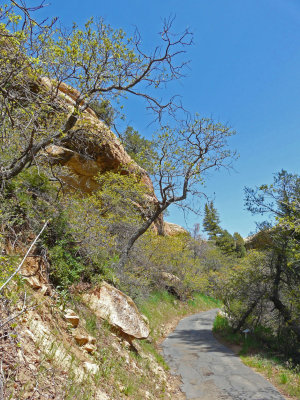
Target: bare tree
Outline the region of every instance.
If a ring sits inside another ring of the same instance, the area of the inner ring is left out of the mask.
[[[204,195],[201,189],[207,171],[216,170],[222,168],[229,168],[232,162],[236,157],[236,153],[228,149],[227,138],[235,133],[230,127],[217,123],[210,119],[200,118],[196,115],[194,119],[190,121],[185,121],[181,128],[173,129],[167,126],[163,128],[156,138],[157,150],[157,156],[153,166],[153,180],[158,198],[158,202],[145,211],[145,221],[131,236],[121,255],[119,264],[119,268],[122,268],[126,262],[130,251],[136,240],[145,233],[154,221],[172,204],[190,208],[186,202],[187,198],[200,197]]]

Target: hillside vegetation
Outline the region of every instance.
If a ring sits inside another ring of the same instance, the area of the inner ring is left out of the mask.
[[[174,35],[171,19],[164,22],[159,43],[150,53],[142,49],[139,35],[129,37],[121,30],[114,30],[102,20],[91,19],[81,28],[76,25],[69,31],[49,20],[39,22],[34,13],[44,4],[31,9],[22,2],[9,1],[7,5],[0,6],[0,119],[1,123],[0,186],[0,399],[143,399],[182,398],[176,378],[170,376],[167,368],[156,346],[182,315],[223,305],[223,316],[218,317],[216,329],[230,335],[239,334],[247,327],[256,341],[289,362],[292,369],[299,361],[300,322],[300,259],[299,252],[300,178],[283,170],[276,175],[272,185],[263,185],[256,190],[246,188],[246,205],[251,212],[273,214],[272,223],[260,226],[257,234],[245,243],[238,231],[232,235],[221,227],[217,211],[211,201],[205,205],[203,226],[209,237],[206,241],[199,235],[200,227],[196,224],[192,233],[163,220],[170,205],[198,213],[203,207],[203,186],[208,172],[230,167],[237,155],[227,143],[235,132],[228,126],[199,115],[187,116],[175,96],[161,99],[157,94],[168,82],[182,77],[186,64],[185,53],[193,38],[188,30]],[[127,95],[146,102],[146,109],[152,110],[156,123],[152,140],[145,139],[131,125],[123,132],[118,132],[123,100]],[[124,312],[116,324],[109,312],[94,308],[104,287],[123,300],[147,333],[134,336],[123,327]],[[163,125],[165,114],[172,116]],[[86,301],[88,295],[95,303]]]

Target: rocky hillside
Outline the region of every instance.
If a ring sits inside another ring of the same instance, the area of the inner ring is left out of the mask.
[[[178,380],[170,375],[165,364],[157,351],[157,340],[168,333],[180,316],[197,309],[204,309],[216,305],[207,298],[189,305],[176,301],[171,295],[149,301],[143,306],[151,320],[141,314],[131,298],[105,282],[93,288],[82,284],[73,288],[71,296],[67,299],[64,294],[55,291],[47,281],[34,273],[35,263],[28,263],[22,272],[27,283],[21,280],[14,283],[14,301],[5,309],[1,303],[2,328],[5,323],[6,327],[0,339],[2,376],[1,381],[2,399],[96,399],[100,400],[141,399],[183,399]]]
[[[1,336],[2,369],[5,380],[5,399],[97,399],[101,400],[129,398],[153,399],[162,398],[178,398],[173,391],[172,383],[164,369],[150,353],[146,351],[136,342],[136,338],[145,339],[150,335],[147,319],[140,314],[131,299],[104,282],[98,292],[80,294],[76,293],[76,303],[70,310],[64,302],[62,297],[52,291],[45,291],[43,285],[39,290],[37,283],[34,291],[26,289],[29,302],[24,311],[22,303],[16,305],[22,315],[6,330],[6,337]],[[107,321],[99,316],[109,316]]]

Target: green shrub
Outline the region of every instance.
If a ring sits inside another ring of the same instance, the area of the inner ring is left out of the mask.
[[[218,314],[215,319],[213,325],[213,331],[216,332],[223,331],[228,331],[229,329],[229,323],[227,319],[223,316],[219,314]]]
[[[79,281],[82,273],[85,267],[75,256],[75,248],[71,247],[67,240],[61,240],[53,247],[49,250],[50,262],[51,266],[50,273],[50,278],[53,283],[61,288],[65,288]]]

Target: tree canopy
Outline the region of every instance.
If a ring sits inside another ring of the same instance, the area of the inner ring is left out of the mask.
[[[146,101],[146,108],[151,109],[160,120],[164,111],[174,113],[180,106],[174,97],[164,100],[155,97],[155,92],[151,88],[158,88],[182,76],[186,62],[180,57],[191,43],[192,37],[188,29],[179,35],[172,33],[172,20],[165,20],[160,37],[161,43],[150,52],[146,53],[142,48],[140,36],[137,31],[133,37],[129,37],[120,29],[114,30],[102,20],[90,19],[81,30],[75,23],[70,31],[51,25],[38,24],[31,19],[30,10],[21,8],[22,3],[11,1],[9,7],[1,6],[0,11],[1,24],[0,29],[1,61],[0,66],[0,106],[1,110],[0,119],[3,133],[1,139],[0,181],[8,180],[20,173],[25,167],[38,162],[41,151],[49,144],[63,145],[76,131],[76,124],[85,110],[97,101],[106,106],[106,115],[108,102],[113,102],[113,107],[117,107],[118,101],[124,97],[131,95]],[[66,90],[66,84],[71,91],[75,102],[71,108],[63,103],[60,90]],[[23,10],[23,17],[19,13]]]

